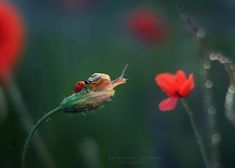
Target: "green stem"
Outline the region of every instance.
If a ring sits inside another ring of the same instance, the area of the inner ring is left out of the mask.
[[[15,106],[15,110],[18,117],[19,121],[22,126],[27,135],[29,133],[34,122],[32,117],[28,109],[23,97],[22,93],[17,84],[14,80],[15,79],[11,78],[6,86],[7,91],[12,101],[14,106]],[[38,155],[38,156],[44,164],[45,167],[55,168],[57,167],[46,146],[43,140],[39,134],[33,138],[33,146],[35,149]]]
[[[60,107],[58,107],[54,109],[45,114],[44,116],[39,119],[33,127],[28,135],[27,139],[26,140],[23,148],[22,159],[22,167],[25,168],[26,166],[26,161],[27,153],[29,145],[30,142],[32,138],[36,131],[39,127],[41,125],[49,118],[56,114],[56,113],[60,111]]]
[[[212,63],[209,59],[207,54],[205,54],[205,57],[203,61],[204,68],[203,66],[201,75],[202,79],[202,88],[204,96],[204,104],[205,112],[207,113],[209,130],[209,141],[211,148],[211,167],[216,167],[220,168],[221,167],[220,159],[220,155],[219,151],[220,141],[217,141],[216,144],[214,138],[221,134],[220,133],[217,127],[218,124],[216,116],[216,106],[215,106],[213,90],[212,91],[213,84],[210,78],[211,64]],[[207,82],[211,82],[212,84],[212,86],[207,86]],[[206,66],[208,63],[208,67]]]
[[[206,168],[209,168],[209,160],[206,154],[206,151],[204,146],[203,143],[202,139],[200,135],[197,127],[193,117],[192,111],[187,103],[184,99],[181,99],[181,101],[184,107],[187,112],[190,119],[190,120],[193,130],[195,136],[200,149],[201,154]]]

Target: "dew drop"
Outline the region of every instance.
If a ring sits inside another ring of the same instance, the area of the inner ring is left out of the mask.
[[[226,99],[226,103],[231,103],[233,100],[233,96],[231,94],[227,94]]]
[[[208,107],[208,114],[213,115],[217,114],[216,113],[216,107],[212,105]]]
[[[227,63],[227,58],[223,56],[222,55],[219,59],[220,63],[224,64]]]
[[[228,93],[234,94],[235,92],[235,86],[233,85],[231,85],[228,90],[230,92]]]
[[[216,56],[216,60],[220,60],[222,56],[220,53],[216,53],[215,56]]]
[[[199,38],[205,38],[206,34],[204,30],[200,29],[201,30],[197,31],[196,36]]]
[[[207,80],[205,83],[205,87],[209,89],[213,87],[213,82],[211,80]]]
[[[214,133],[216,134],[213,134],[211,138],[212,144],[217,144],[221,142],[221,135],[218,133]]]
[[[209,56],[209,59],[213,61],[217,59],[217,57],[215,53],[211,53]]]
[[[207,70],[211,68],[211,63],[208,61],[204,63],[203,68]]]

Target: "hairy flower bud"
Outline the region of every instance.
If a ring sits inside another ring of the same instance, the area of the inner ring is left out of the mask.
[[[99,107],[111,99],[114,95],[115,91],[113,89],[111,90],[95,91],[91,91],[87,93],[83,92],[79,94],[78,95],[74,94],[64,99],[61,104],[61,110],[66,113],[76,113],[85,112],[97,109]]]

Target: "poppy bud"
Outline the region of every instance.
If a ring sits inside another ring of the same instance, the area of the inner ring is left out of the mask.
[[[97,91],[91,91],[88,93],[82,92],[79,94],[78,95],[74,94],[64,99],[61,104],[61,110],[66,113],[76,113],[85,112],[89,111],[94,110],[101,106],[106,102],[110,100],[114,96],[115,92],[112,88],[111,90],[106,90],[95,92]]]

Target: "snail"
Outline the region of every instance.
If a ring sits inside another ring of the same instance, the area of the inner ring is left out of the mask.
[[[128,65],[126,65],[121,74],[117,79],[113,80],[111,80],[110,76],[106,74],[102,73],[95,73],[90,76],[86,82],[87,83],[88,83],[91,88],[95,91],[108,90],[112,89],[117,86],[126,82],[126,79],[124,77],[125,71]]]

